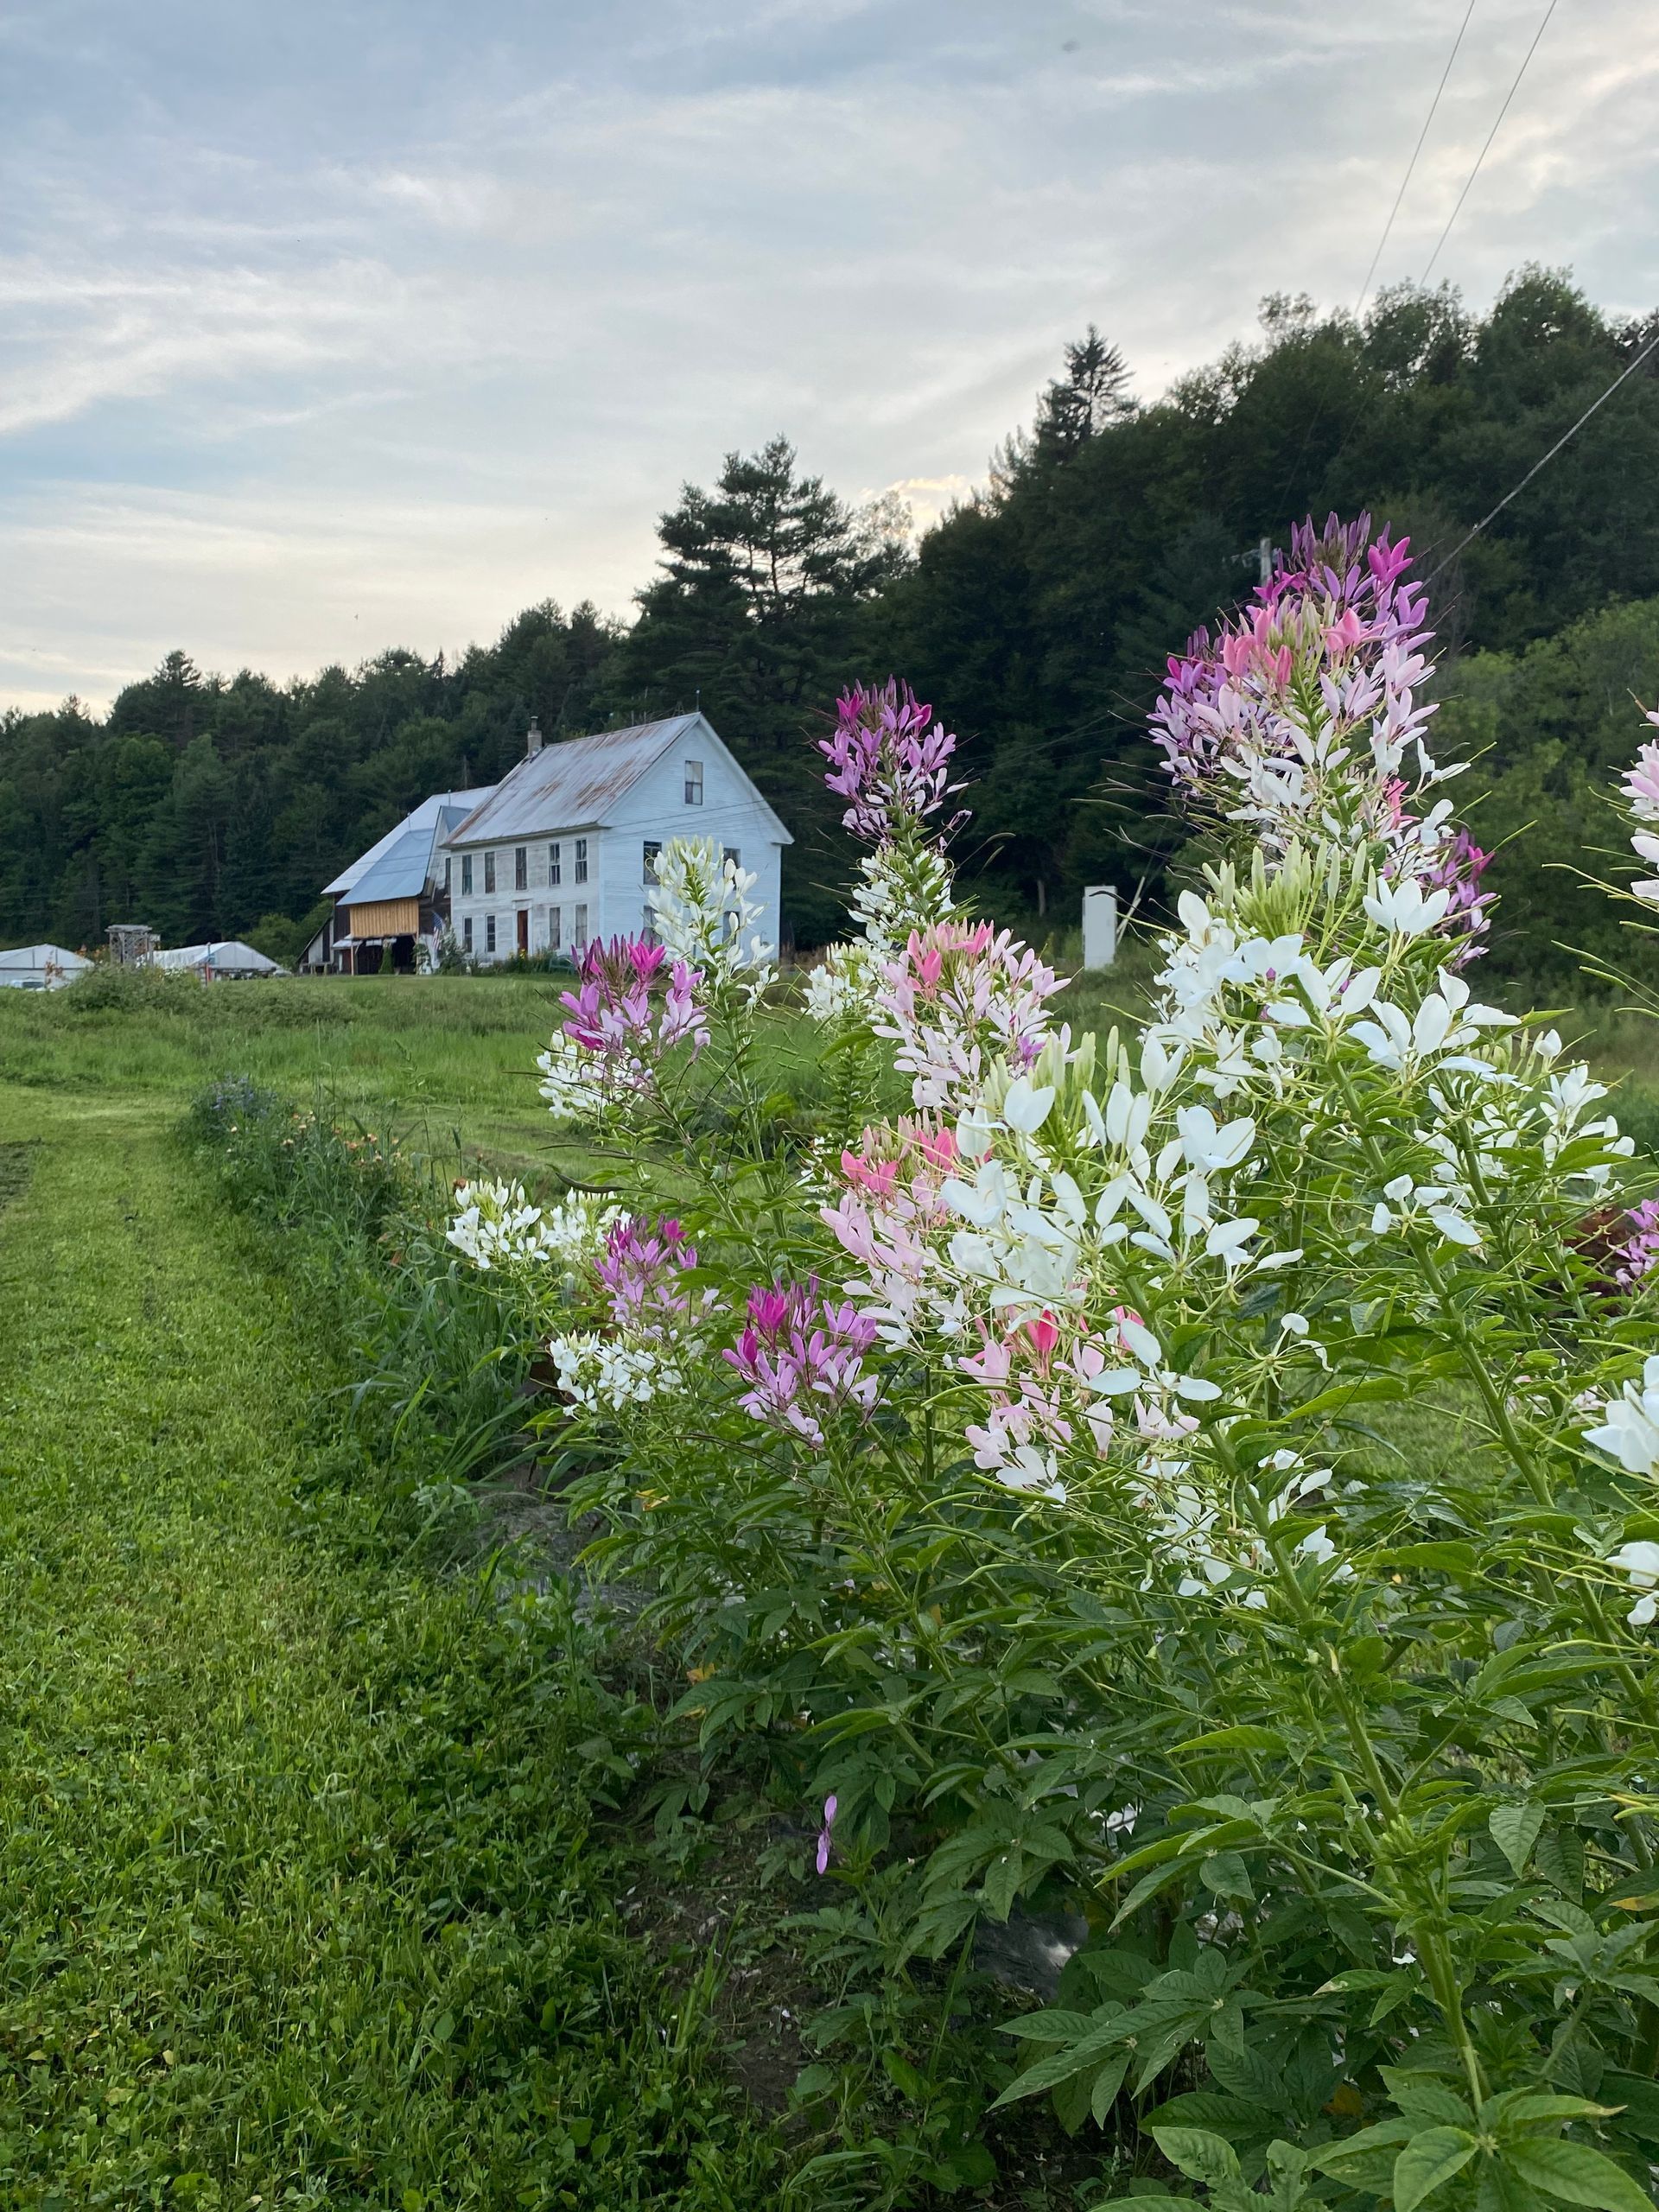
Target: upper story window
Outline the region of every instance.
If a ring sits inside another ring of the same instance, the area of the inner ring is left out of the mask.
[[[514,887],[518,892],[528,889],[528,849],[524,846],[514,849]]]
[[[734,846],[725,846],[723,849],[723,858],[735,868],[741,868],[741,849]]]
[[[703,802],[703,765],[701,760],[687,759],[684,763],[683,796],[686,805],[702,805]]]
[[[472,896],[474,890],[474,855],[467,854],[461,856],[461,893],[463,897]]]
[[[574,881],[579,884],[588,881],[588,841],[585,836],[574,839]]]
[[[493,850],[484,855],[484,872],[483,887],[486,893],[493,893],[496,888],[496,855]]]
[[[560,842],[553,842],[549,844],[549,874],[548,879],[550,886],[557,887],[562,883],[562,847]]]
[[[661,849],[661,842],[647,840],[643,843],[643,883],[648,887],[658,883],[657,862]]]

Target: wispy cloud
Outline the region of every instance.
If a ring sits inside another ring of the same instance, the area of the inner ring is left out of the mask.
[[[1362,11],[1310,0],[1198,0],[1180,16],[1147,0],[647,0],[633,10],[502,4],[465,13],[397,0],[230,14],[204,0],[63,0],[0,22],[0,188],[10,213],[0,270],[0,560],[11,658],[0,658],[0,700],[56,680],[99,699],[179,642],[213,664],[295,670],[400,640],[429,652],[495,631],[524,601],[549,593],[625,609],[654,561],[653,520],[683,478],[707,478],[724,451],[786,429],[834,483],[897,487],[925,521],[972,483],[1085,321],[1111,333],[1147,394],[1249,328],[1262,293],[1289,289],[1340,303],[1357,290],[1452,35],[1441,0]],[[1659,298],[1659,155],[1649,124],[1659,61],[1648,0],[1608,0],[1598,12],[1559,10],[1440,263],[1479,302],[1524,259],[1572,263],[1595,297],[1632,312]],[[1535,0],[1488,0],[1477,14],[1378,277],[1415,275],[1451,208],[1537,20]]]

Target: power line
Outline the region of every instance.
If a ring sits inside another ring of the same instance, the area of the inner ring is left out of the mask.
[[[1370,291],[1371,283],[1391,232],[1472,15],[1477,0],[1471,0],[1455,39],[1372,258],[1353,312],[1357,318]]]
[[[1619,374],[1491,511],[1478,522],[1422,582],[1430,583],[1471,543],[1570,441],[1586,422],[1647,359],[1659,351],[1659,334],[1656,334]]]
[[[1425,284],[1489,152],[1559,1],[1549,0],[1541,20],[1472,168],[1425,268],[1421,281]]]

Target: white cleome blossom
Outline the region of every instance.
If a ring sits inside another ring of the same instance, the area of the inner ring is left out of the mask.
[[[1646,1358],[1641,1382],[1627,1382],[1618,1397],[1592,1404],[1589,1410],[1605,1416],[1601,1422],[1586,1431],[1586,1441],[1614,1459],[1630,1474],[1651,1474],[1659,1471],[1659,1354]]]
[[[546,1051],[537,1056],[537,1065],[543,1077],[537,1090],[556,1122],[592,1123],[601,1120],[613,1096],[601,1077],[595,1056],[582,1052],[562,1030],[555,1033]]]
[[[558,1233],[551,1228],[541,1208],[530,1203],[520,1182],[488,1181],[461,1184],[455,1192],[456,1211],[446,1232],[447,1239],[482,1272],[544,1262],[558,1249]]]
[[[558,1373],[561,1389],[573,1402],[589,1411],[615,1413],[678,1394],[684,1387],[682,1371],[661,1352],[648,1346],[626,1344],[590,1334],[553,1337],[546,1347]]]
[[[669,839],[655,856],[655,881],[647,893],[657,935],[670,956],[702,972],[706,989],[717,995],[723,987],[739,982],[752,1000],[773,979],[772,947],[756,930],[762,911],[748,898],[758,880],[710,837]]]
[[[804,1007],[810,1019],[830,1027],[873,1018],[879,977],[873,955],[865,944],[841,943],[827,947],[819,962],[808,974],[804,993]]]
[[[1609,1564],[1623,1572],[1639,1595],[1626,1617],[1630,1625],[1639,1627],[1650,1625],[1659,1612],[1659,1544],[1644,1539],[1627,1542],[1609,1556]]]

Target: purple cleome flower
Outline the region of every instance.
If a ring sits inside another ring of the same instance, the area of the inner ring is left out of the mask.
[[[838,724],[833,738],[818,743],[831,765],[824,780],[830,791],[851,802],[842,817],[844,827],[865,842],[876,845],[892,836],[899,822],[906,817],[918,823],[936,813],[957,786],[948,781],[949,765],[957,741],[941,723],[931,722],[931,707],[918,701],[911,687],[894,679],[880,688],[855,687],[838,699]]]
[[[735,1346],[724,1349],[721,1357],[748,1386],[740,1402],[753,1416],[819,1447],[825,1441],[820,1412],[852,1407],[867,1413],[875,1400],[877,1380],[863,1372],[863,1358],[876,1339],[876,1324],[863,1318],[849,1302],[833,1306],[820,1296],[816,1276],[804,1284],[755,1286],[747,1299],[747,1323]]]

